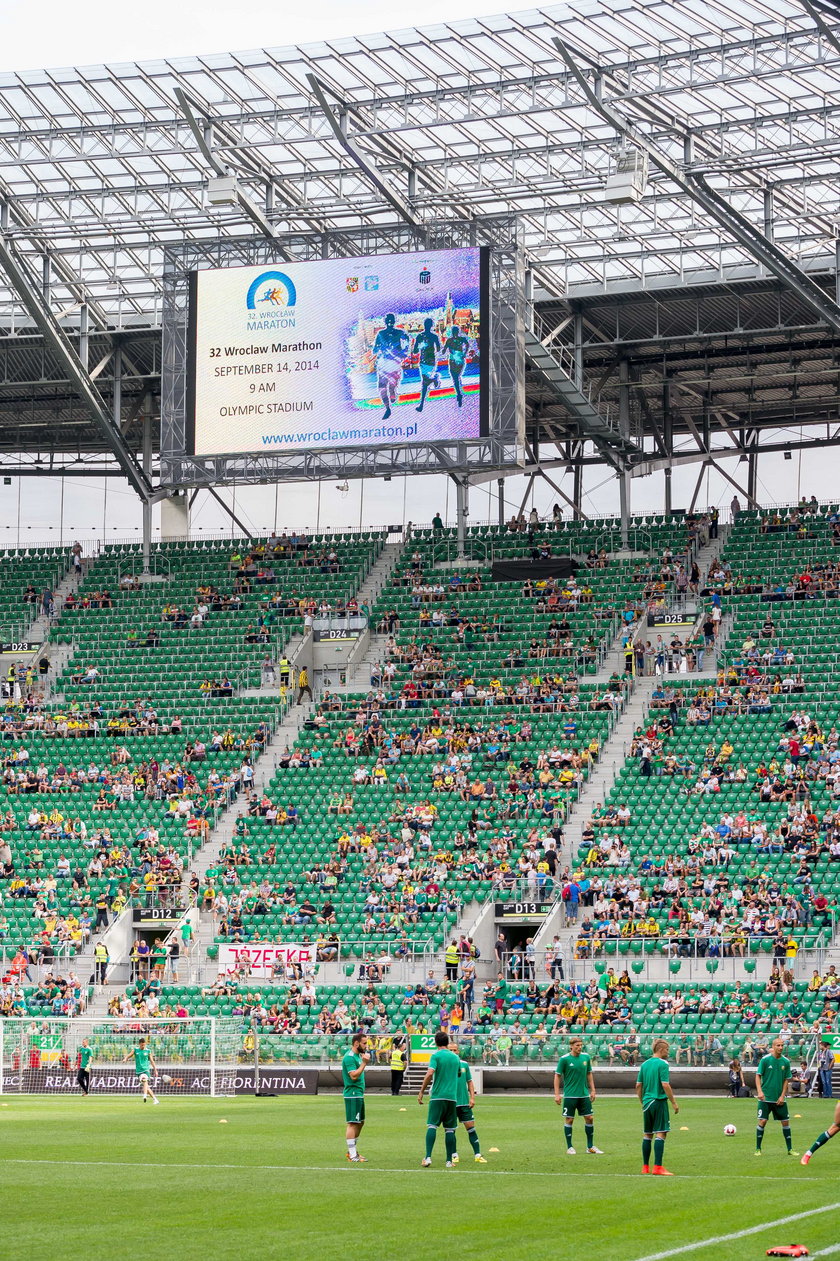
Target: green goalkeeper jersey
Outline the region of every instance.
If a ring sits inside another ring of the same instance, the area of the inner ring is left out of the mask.
[[[568,1052],[560,1058],[557,1065],[556,1072],[563,1080],[563,1093],[565,1097],[576,1098],[587,1096],[589,1092],[588,1077],[592,1070],[591,1059],[589,1055],[585,1053],[575,1056]]]

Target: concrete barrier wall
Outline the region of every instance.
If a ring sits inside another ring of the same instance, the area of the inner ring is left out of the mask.
[[[529,1067],[503,1067],[485,1066],[481,1068],[483,1094],[512,1092],[521,1093],[550,1094],[553,1090],[554,1065]],[[682,1091],[721,1097],[729,1093],[727,1067],[717,1068],[676,1067],[672,1065],[670,1077],[677,1099]],[[599,1094],[633,1095],[637,1073],[636,1068],[596,1067],[594,1071],[596,1084]],[[387,1067],[371,1066],[366,1071],[367,1090],[375,1092],[388,1091],[390,1087],[390,1071]],[[337,1065],[321,1065],[319,1089],[327,1092],[341,1089],[341,1071]],[[749,1088],[754,1089],[754,1072],[745,1069],[745,1079]],[[413,1094],[404,1088],[403,1095]]]

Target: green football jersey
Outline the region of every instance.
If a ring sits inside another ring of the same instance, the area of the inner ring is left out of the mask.
[[[343,1097],[348,1098],[363,1098],[365,1091],[365,1079],[364,1072],[354,1080],[348,1075],[362,1066],[363,1061],[361,1055],[351,1052],[345,1054],[342,1060]]]
[[[79,1052],[80,1058],[80,1068],[87,1071],[92,1058],[92,1049],[89,1047],[82,1047]]]
[[[465,1107],[469,1106],[469,1084],[472,1080],[471,1066],[465,1061],[461,1060],[461,1071],[458,1078],[456,1104],[460,1107]]]
[[[150,1059],[151,1053],[148,1047],[134,1047],[134,1054],[135,1070],[138,1075],[150,1073],[151,1069]]]
[[[761,1078],[762,1091],[767,1102],[775,1102],[781,1097],[785,1082],[791,1077],[791,1061],[783,1055],[777,1058],[771,1054],[766,1054],[760,1061],[757,1068],[757,1073]]]
[[[458,1095],[458,1082],[461,1069],[461,1060],[456,1053],[445,1048],[440,1048],[433,1053],[429,1062],[429,1067],[434,1071],[434,1075],[430,1095],[430,1100],[450,1100],[457,1103]]]
[[[648,1108],[654,1103],[668,1097],[664,1089],[664,1083],[669,1082],[669,1066],[666,1060],[653,1056],[641,1064],[636,1081],[642,1085],[642,1104],[644,1108]]]
[[[588,1054],[582,1053],[576,1056],[568,1053],[560,1057],[555,1073],[563,1079],[563,1095],[570,1098],[587,1096],[589,1092],[588,1077],[592,1070],[591,1059]]]

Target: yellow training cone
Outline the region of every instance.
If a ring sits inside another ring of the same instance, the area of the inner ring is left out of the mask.
[[[685,1126],[681,1126],[680,1129],[682,1131],[688,1131],[689,1127]]]
[[[228,1123],[226,1119],[220,1119],[219,1123],[222,1124],[226,1124]]]
[[[488,1150],[492,1153],[498,1153],[499,1149],[496,1147],[492,1147]]]

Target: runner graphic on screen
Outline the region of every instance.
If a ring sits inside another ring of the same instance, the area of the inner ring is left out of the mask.
[[[448,355],[449,369],[455,390],[458,407],[462,406],[463,395],[461,388],[461,378],[465,365],[467,352],[469,348],[469,339],[462,333],[457,325],[453,325],[443,347],[444,353]]]
[[[440,384],[440,378],[437,361],[441,350],[440,338],[433,331],[433,322],[432,318],[426,318],[423,325],[424,331],[416,336],[414,344],[414,353],[419,355],[419,367],[421,382],[421,394],[420,403],[416,410],[421,413],[428,391],[432,385],[437,389]]]
[[[410,344],[409,336],[405,331],[396,327],[396,316],[388,313],[385,317],[385,327],[377,333],[373,346],[373,353],[376,359],[379,393],[385,409],[382,419],[387,420],[391,415],[391,405],[395,403],[402,375],[402,366]]]

